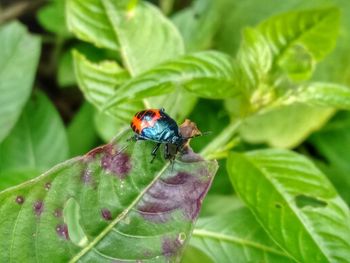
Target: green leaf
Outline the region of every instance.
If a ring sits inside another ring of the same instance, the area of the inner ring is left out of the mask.
[[[94,63],[90,61],[83,55],[77,51],[73,51],[74,66],[76,78],[77,78],[78,84],[84,95],[86,99],[96,107],[96,108],[101,109],[107,99],[111,97],[119,86],[129,78],[129,74],[114,61],[104,61],[100,63]]]
[[[94,115],[94,125],[96,130],[99,135],[99,136],[104,142],[108,142],[112,140],[118,132],[119,131],[124,129],[125,128],[129,127],[129,125],[131,121],[130,118],[128,124],[126,121],[120,120],[117,119],[103,112],[96,111]],[[134,114],[136,113],[135,111]]]
[[[287,148],[291,148],[299,144],[309,136],[313,132],[320,129],[332,115],[334,111],[330,107],[338,109],[350,109],[350,88],[337,84],[316,82],[301,85],[289,91],[270,105],[264,113],[253,116],[245,120],[240,128],[241,135],[247,142],[257,143],[266,142],[273,146]],[[259,129],[259,133],[254,132]]]
[[[114,142],[97,148],[85,155],[62,163],[35,179],[0,193],[0,209],[3,216],[0,220],[0,256],[2,260],[17,262],[98,262],[114,260],[129,261],[146,260],[163,262],[168,261],[178,261],[191,233],[203,199],[210,185],[217,168],[216,161],[204,161],[191,151],[183,157],[186,161],[176,160],[172,165],[161,157],[157,157],[154,162],[150,163],[151,157],[150,153],[155,144],[151,142],[130,143],[125,140],[130,137],[131,132],[120,134]],[[85,235],[89,239],[83,248],[77,245],[77,240]],[[73,224],[78,224],[84,233],[70,233]],[[78,239],[71,240],[71,234]],[[72,200],[73,205],[66,202]]]
[[[303,11],[291,12],[273,17],[265,21],[258,26],[258,29],[265,35],[276,58],[276,64],[289,50],[299,46],[304,47],[316,61],[323,59],[335,46],[338,34],[340,11],[336,8],[328,8],[324,9],[318,9]]]
[[[211,188],[209,193],[203,203],[202,209],[200,214],[200,218],[216,216],[232,212],[233,211],[243,207],[244,203],[236,196],[231,194],[226,195],[213,193]],[[217,172],[214,183],[218,178],[218,174]],[[225,166],[221,167],[225,169]],[[227,182],[230,184],[230,181]],[[230,187],[232,187],[231,184]]]
[[[237,32],[242,32],[242,30],[247,27],[253,27],[265,19],[280,12],[286,12],[295,6],[295,2],[305,2],[304,0],[294,1],[288,1],[278,2],[274,0],[269,0],[261,1],[257,0],[239,1],[234,1],[226,0],[227,4],[221,15],[221,16],[226,18],[222,20],[220,29],[214,39],[217,49],[224,52],[232,55],[236,54],[240,46],[242,34],[237,34]],[[259,13],[255,11],[259,9]],[[308,4],[311,0],[307,2]],[[320,2],[320,0],[315,1]]]
[[[237,55],[234,74],[235,86],[240,87],[243,91],[245,96],[243,97],[241,102],[234,111],[244,113],[255,112],[274,101],[277,95],[290,90],[293,82],[299,82],[307,79],[311,77],[315,67],[315,63],[320,60],[334,48],[338,31],[339,17],[339,9],[331,8],[326,9],[292,12],[279,15],[268,19],[260,24],[254,29],[249,28],[244,31],[242,44]]]
[[[176,13],[172,18],[172,20],[179,30],[182,35],[184,39],[185,44],[188,51],[195,51],[207,49],[212,45],[212,39],[219,28],[222,20],[221,21],[222,12],[226,6],[226,0],[219,0],[215,1],[207,0],[195,0],[191,6],[187,8]]]
[[[187,246],[181,259],[181,263],[190,263],[194,262],[209,263],[213,263],[214,261],[208,256],[203,252],[195,247],[191,246]]]
[[[350,112],[340,112],[321,130],[311,136],[309,140],[315,148],[319,154],[319,156],[314,156],[315,159],[320,156],[323,158],[316,163],[326,174],[335,186],[343,198],[350,204],[350,194],[349,190],[350,184],[350,132],[349,134],[350,126]]]
[[[295,262],[288,256],[272,241],[247,208],[241,208],[227,213],[205,218],[200,218],[196,224],[192,237],[190,241],[190,245],[198,249],[209,257],[214,262],[232,262],[233,260],[238,263],[242,262]]]
[[[298,145],[306,139],[311,133],[320,129],[329,119],[333,115],[334,110],[330,108],[318,107],[311,107],[307,105],[299,104],[294,104],[292,105],[280,107],[262,114],[252,116],[244,120],[240,127],[239,131],[242,138],[246,141],[252,143],[266,143],[273,147],[286,148],[292,148]]]
[[[192,111],[196,104],[198,100],[198,98],[195,94],[181,88],[177,88],[174,92],[161,96],[153,97],[146,99],[151,108],[164,108],[169,116],[181,123],[187,118]]]
[[[281,98],[281,102],[276,102],[286,105],[296,103],[304,103],[313,106],[318,106],[333,107],[337,109],[345,109],[350,110],[350,89],[345,86],[331,83],[314,82],[316,83],[309,83],[301,86],[289,92]]]
[[[113,50],[119,50],[119,44],[118,39],[113,28],[107,13],[104,5],[102,1],[98,0],[66,0],[66,20],[68,28],[76,36],[80,39],[84,41],[92,43],[98,47],[105,48]]]
[[[108,99],[114,96],[116,90],[120,90],[119,86],[129,78],[129,74],[114,61],[104,61],[98,64],[90,61],[77,51],[73,52],[75,74],[80,88],[82,91],[86,99],[98,109],[102,109],[105,105]],[[125,104],[117,107],[113,114],[116,119],[125,123],[130,121],[130,116],[133,116],[134,113],[143,108],[141,101],[136,103]]]
[[[117,105],[150,97],[161,95],[172,92],[179,86],[201,97],[218,98],[225,98],[229,96],[233,96],[237,92],[232,85],[232,65],[230,57],[221,53],[213,51],[207,51],[188,55],[161,65],[130,80],[123,85],[116,91],[111,100],[108,101],[106,108],[112,110],[111,108]]]
[[[347,206],[325,176],[308,160],[302,156],[287,150],[270,150],[253,151],[245,154],[231,153],[229,157],[227,167],[230,177],[235,189],[265,229],[278,244],[299,262],[347,262],[350,256],[350,214]]]
[[[266,37],[262,33],[255,29],[251,28],[246,28],[243,32],[243,39],[238,53],[236,57],[236,63],[234,69],[234,76],[235,84],[243,91],[245,96],[249,98],[254,90],[259,89],[266,93],[270,83],[268,83],[269,75],[272,66],[273,60],[272,52],[270,51],[269,44],[266,40]],[[260,100],[263,95],[258,96]]]
[[[17,184],[33,177],[41,172],[62,161],[68,157],[68,144],[64,125],[57,111],[50,101],[41,93],[35,93],[24,109],[16,125],[9,136],[0,144],[0,190],[12,185]]]
[[[291,12],[274,16],[259,24],[257,30],[265,37],[272,54],[272,64],[270,74],[274,74],[272,82],[274,84],[282,79],[281,73],[285,73],[293,81],[305,80],[310,78],[315,68],[314,65],[332,51],[335,46],[339,27],[339,10],[336,8],[328,8],[326,9],[316,9],[312,10]]]
[[[68,30],[66,25],[65,16],[65,1],[67,0],[52,0],[45,6],[41,8],[37,14],[37,18],[40,24],[48,31],[64,37],[68,37],[71,35]]]
[[[1,52],[0,69],[0,125],[0,142],[6,137],[17,121],[25,104],[29,97],[31,90],[40,54],[40,38],[30,35],[20,23],[16,22],[12,22],[0,27],[0,48]]]
[[[91,104],[85,102],[80,108],[70,123],[67,129],[68,143],[69,141],[70,156],[75,156],[80,155],[86,152],[90,149],[97,145],[98,139],[97,131],[93,128],[94,124],[94,117],[95,111]]]
[[[141,2],[132,9],[127,9],[115,1],[109,0],[68,0],[67,5],[67,22],[70,30],[77,36],[83,40],[93,43],[97,46],[120,51],[124,64],[132,76],[137,75],[145,71],[162,62],[183,54],[184,50],[184,45],[181,36],[175,27],[159,10],[149,3]]]

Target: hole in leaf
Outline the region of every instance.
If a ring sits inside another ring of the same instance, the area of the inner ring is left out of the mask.
[[[295,198],[295,200],[297,207],[302,208],[309,206],[317,208],[323,207],[327,206],[327,202],[317,199],[317,198],[305,195],[297,195]]]
[[[283,208],[281,207],[283,206],[279,203],[275,203],[275,207],[279,209]]]

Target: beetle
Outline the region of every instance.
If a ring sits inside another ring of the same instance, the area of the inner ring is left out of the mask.
[[[150,109],[141,111],[136,113],[133,118],[130,125],[135,134],[131,139],[136,141],[141,140],[147,140],[157,142],[151,153],[152,157],[151,164],[156,156],[158,150],[162,143],[165,145],[165,159],[173,160],[177,152],[182,149],[184,145],[190,137],[183,137],[180,132],[179,128],[176,122],[167,114],[165,112],[164,108],[160,109]],[[175,150],[173,149],[175,146]]]

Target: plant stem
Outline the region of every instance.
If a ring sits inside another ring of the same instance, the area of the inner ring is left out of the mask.
[[[160,0],[160,7],[162,11],[165,15],[169,15],[171,12],[173,8],[174,2],[174,0]]]
[[[203,149],[200,153],[203,157],[207,159],[211,159],[212,154],[222,149],[228,148],[224,147],[228,144],[233,137],[237,131],[241,124],[241,120],[239,119],[235,121],[230,123],[216,138]]]

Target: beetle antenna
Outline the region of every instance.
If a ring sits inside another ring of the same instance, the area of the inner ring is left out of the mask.
[[[209,135],[213,132],[210,131],[208,131],[198,134],[188,137],[185,137],[186,141],[188,139],[191,139],[197,137]]]

